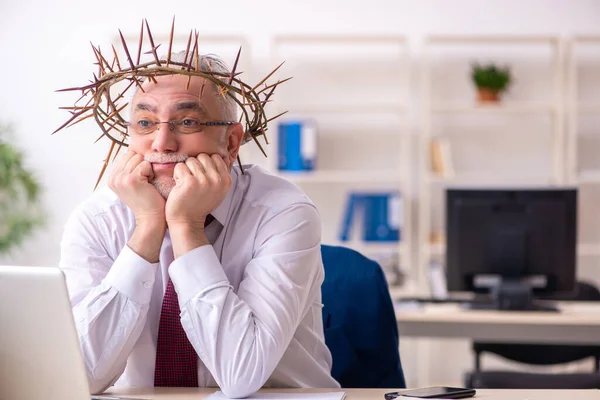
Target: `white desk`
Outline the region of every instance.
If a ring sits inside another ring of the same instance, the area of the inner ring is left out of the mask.
[[[404,305],[396,308],[396,315],[401,337],[458,338],[468,338],[476,340],[503,342],[583,344],[600,344],[600,304],[591,303],[559,303],[560,312],[515,312],[472,310],[466,310],[455,304],[429,304],[412,307]]]
[[[486,390],[477,390],[477,395],[472,399],[499,400],[596,400],[600,399],[600,392],[595,390]],[[192,388],[126,388],[122,389],[114,389],[104,393],[110,395],[153,400],[201,400],[213,393],[216,389]],[[346,394],[346,400],[384,400],[384,393],[392,390],[372,389],[343,389]],[[330,390],[307,389],[285,390],[278,389],[274,392],[325,392]],[[399,400],[408,399],[412,399],[408,397],[398,397]],[[265,394],[274,390],[262,390]]]

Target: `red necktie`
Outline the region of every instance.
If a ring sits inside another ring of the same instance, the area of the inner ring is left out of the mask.
[[[161,312],[157,342],[157,348],[155,372],[155,386],[181,387],[198,387],[197,362],[198,357],[193,347],[187,337],[180,320],[180,311],[177,294],[171,279],[169,280],[163,301]]]
[[[169,280],[164,297],[161,310],[158,333],[155,372],[154,386],[179,387],[198,387],[198,373],[197,368],[198,356],[188,339],[181,323],[179,306],[177,293],[171,280]],[[213,218],[210,214],[206,220],[205,226],[212,222]]]

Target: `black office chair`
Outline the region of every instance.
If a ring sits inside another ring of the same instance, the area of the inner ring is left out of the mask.
[[[467,374],[465,378],[465,386],[475,388],[536,389],[585,389],[600,388],[600,346],[568,345],[543,345],[473,342],[473,348],[475,355],[475,371]],[[507,359],[518,362],[535,365],[557,365],[593,357],[595,362],[594,373],[566,373],[562,374],[542,373],[532,373],[505,371],[481,371],[481,355],[486,352],[496,354]],[[584,282],[578,282],[575,296],[558,298],[556,300],[585,301],[600,301],[600,292],[594,285]]]

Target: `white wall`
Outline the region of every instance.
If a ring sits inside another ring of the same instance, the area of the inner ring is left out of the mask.
[[[49,226],[8,257],[8,262],[27,264],[56,264],[59,257],[58,245],[64,221],[73,207],[90,194],[105,153],[106,146],[92,143],[99,131],[93,123],[77,126],[53,136],[49,134],[65,120],[67,112],[58,110],[59,106],[69,105],[70,95],[55,93],[56,89],[85,84],[94,70],[90,41],[106,49],[119,28],[126,34],[136,35],[142,18],[148,18],[155,33],[168,33],[172,16],[176,15],[178,31],[183,34],[194,28],[205,34],[243,34],[251,41],[254,60],[266,60],[270,38],[276,34],[303,33],[391,33],[408,35],[413,53],[418,53],[420,42],[424,35],[436,33],[478,33],[600,34],[600,1],[582,0],[577,2],[556,0],[508,1],[457,0],[450,2],[441,0],[413,1],[373,0],[367,2],[355,0],[339,1],[328,0],[295,2],[262,0],[256,1],[199,2],[181,1],[126,1],[105,0],[101,2],[63,1],[2,1],[0,5],[0,70],[1,82],[0,121],[14,123],[19,142],[45,186],[45,205],[51,217]]]
[[[309,0],[293,2],[280,0],[228,1],[121,1],[109,0],[90,2],[70,0],[54,1],[0,0],[0,121],[14,123],[19,144],[28,156],[28,161],[45,185],[44,203],[50,214],[50,225],[2,260],[6,263],[54,265],[59,261],[59,243],[63,225],[73,207],[90,194],[105,154],[106,145],[92,143],[100,132],[93,123],[82,124],[53,136],[49,134],[64,121],[67,114],[57,108],[70,104],[70,96],[53,92],[57,89],[85,84],[94,70],[90,41],[106,50],[120,28],[126,35],[137,35],[141,19],[147,17],[155,34],[167,34],[173,14],[177,17],[176,29],[183,35],[193,28],[204,34],[244,34],[252,44],[252,55],[265,72],[273,66],[263,64],[267,57],[269,41],[273,35],[297,33],[338,33],[400,34],[408,36],[412,53],[418,55],[422,39],[427,34],[600,34],[600,1],[590,0],[569,1],[565,0],[494,1],[476,0],[423,0],[419,1],[383,0],[357,1]],[[450,363],[430,372],[433,383],[460,383],[460,370]],[[459,358],[467,349],[465,342],[454,348]]]

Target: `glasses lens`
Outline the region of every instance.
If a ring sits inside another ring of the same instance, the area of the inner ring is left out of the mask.
[[[134,133],[142,135],[148,134],[153,132],[156,128],[156,124],[149,120],[145,119],[139,119],[141,120],[136,120],[131,123],[130,122],[130,127]]]
[[[178,122],[177,126],[179,130],[182,134],[190,134],[199,132],[203,127],[205,123],[203,123],[191,118],[187,118]]]

